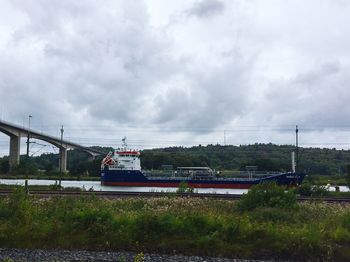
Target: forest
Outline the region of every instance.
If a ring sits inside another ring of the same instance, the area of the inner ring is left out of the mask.
[[[172,147],[152,149],[146,149],[141,151],[141,161],[142,169],[149,170],[160,170],[171,165],[174,169],[181,166],[206,166],[219,171],[245,171],[247,166],[256,166],[259,171],[287,171],[291,170],[291,153],[297,149],[292,145],[256,144],[235,146],[231,145],[208,145],[204,146],[200,145],[191,147]],[[350,162],[350,151],[324,148],[298,148],[298,170],[309,174],[326,175],[343,175],[347,173],[347,166]],[[99,172],[102,155],[93,160],[87,153],[77,150],[70,150],[68,153],[68,160],[67,167],[71,175],[78,176],[99,176]],[[48,153],[39,156],[31,157],[27,162],[25,156],[21,156],[21,164],[13,171],[19,174],[24,172],[24,169],[30,169],[31,173],[39,172],[47,174],[57,174],[57,170],[59,158],[58,154]],[[4,174],[8,173],[9,168],[7,156],[0,158],[0,173]],[[93,147],[107,153],[113,148],[103,147]]]

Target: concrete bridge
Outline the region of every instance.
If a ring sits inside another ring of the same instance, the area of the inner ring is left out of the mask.
[[[67,172],[67,149],[79,149],[84,151],[90,154],[93,158],[104,153],[100,151],[89,148],[69,141],[63,140],[59,138],[48,135],[23,127],[1,120],[0,121],[0,132],[4,133],[10,137],[9,159],[10,171],[19,164],[20,158],[20,153],[21,137],[33,138],[45,141],[59,148],[60,162],[59,161],[60,168],[63,172]]]

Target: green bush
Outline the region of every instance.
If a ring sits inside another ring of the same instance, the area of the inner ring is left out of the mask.
[[[110,200],[94,197],[64,197],[43,199],[28,195],[20,187],[12,196],[0,198],[0,247],[55,249],[81,249],[115,251],[151,252],[209,256],[237,257],[250,259],[259,258],[282,259],[296,261],[348,261],[350,238],[350,214],[347,206],[316,202],[303,202],[295,205],[295,195],[273,184],[254,187],[239,205],[243,205],[243,210],[249,206],[251,211],[239,212],[234,208],[238,202],[226,200],[173,197],[151,198],[123,198]]]
[[[288,190],[284,187],[279,186],[274,183],[263,183],[258,185],[254,186],[249,190],[247,194],[244,194],[239,202],[238,201],[237,208],[241,211],[252,210],[261,207],[286,208],[293,208],[297,206],[297,201],[296,194],[292,190]]]
[[[312,186],[310,182],[307,181],[303,183],[298,187],[297,187],[295,191],[296,191],[296,193],[301,195],[304,196],[311,196],[312,194]]]
[[[12,171],[14,175],[37,175],[39,174],[38,170],[38,166],[33,162],[31,158],[24,158],[20,161],[19,165],[15,166]]]
[[[295,190],[296,193],[301,195],[302,196],[327,196],[329,195],[329,191],[327,187],[324,186],[312,185],[308,182],[305,182]]]
[[[345,214],[341,222],[342,226],[350,232],[350,211],[346,214]]]
[[[312,189],[312,196],[327,196],[329,195],[329,191],[327,187],[325,186],[313,186]]]
[[[193,188],[188,185],[189,184],[185,182],[181,182],[178,187],[176,191],[176,193],[194,193],[194,188]]]
[[[9,161],[8,157],[4,157],[3,159],[0,159],[0,174],[6,174],[8,173],[10,168],[9,169],[10,164],[9,166]]]

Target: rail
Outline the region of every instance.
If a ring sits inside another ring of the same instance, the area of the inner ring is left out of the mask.
[[[70,196],[74,197],[85,196],[91,196],[111,198],[136,197],[142,197],[149,198],[156,197],[179,196],[177,197],[200,198],[223,199],[230,200],[238,200],[243,196],[236,194],[224,194],[202,193],[188,193],[166,192],[137,192],[115,191],[76,191],[54,190],[30,190],[29,193],[30,195],[42,197],[51,197]],[[320,201],[334,203],[350,203],[350,197],[314,197],[298,196],[298,201]],[[8,196],[14,192],[14,190],[8,189],[0,189],[0,197]]]

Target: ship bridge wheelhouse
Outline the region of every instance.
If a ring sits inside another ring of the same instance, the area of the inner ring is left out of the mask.
[[[125,136],[122,140],[123,142],[123,146],[108,153],[108,155],[102,160],[101,169],[122,170],[141,170],[140,157],[140,153],[138,150],[134,150],[127,147],[126,141],[126,137]]]
[[[141,170],[140,160],[139,158],[140,156],[140,152],[135,150],[126,150],[125,148],[121,150],[115,150],[114,158],[117,160],[118,164],[116,168],[118,169],[129,170]]]

